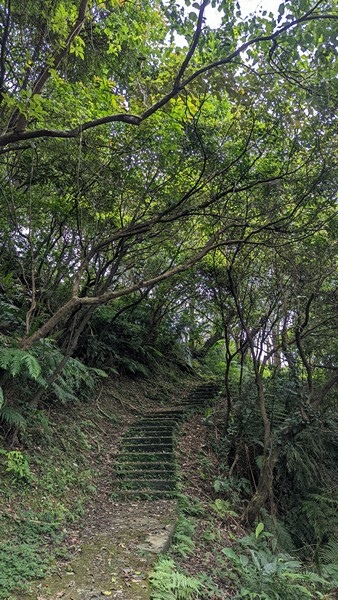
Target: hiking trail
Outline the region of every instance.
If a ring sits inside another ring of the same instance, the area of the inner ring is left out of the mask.
[[[148,577],[158,553],[168,550],[174,533],[177,514],[177,468],[175,456],[175,442],[182,420],[207,406],[218,392],[219,388],[216,384],[210,383],[197,386],[177,404],[142,415],[133,422],[121,437],[119,448],[113,468],[111,490],[104,519],[86,522],[77,555],[69,562],[56,567],[56,572],[42,580],[31,583],[29,592],[20,595],[20,600],[98,600],[104,598],[127,600],[150,600]]]

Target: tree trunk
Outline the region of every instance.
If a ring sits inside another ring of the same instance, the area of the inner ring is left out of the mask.
[[[247,507],[245,515],[247,521],[251,525],[256,521],[262,508],[269,502],[272,507],[273,505],[273,472],[277,461],[277,457],[276,453],[271,451],[264,457],[262,466],[260,472],[258,484],[255,494],[251,499]]]
[[[256,491],[254,495],[250,501],[246,511],[246,518],[251,525],[259,515],[260,511],[269,500],[272,508],[273,504],[273,472],[277,459],[276,453],[273,449],[273,445],[270,421],[266,409],[265,395],[262,374],[256,371],[256,383],[258,394],[258,404],[262,419],[264,430],[264,439],[263,462],[260,471],[258,483]]]

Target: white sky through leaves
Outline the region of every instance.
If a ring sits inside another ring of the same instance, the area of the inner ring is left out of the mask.
[[[277,12],[278,7],[281,3],[281,0],[238,0],[241,8],[243,18],[244,17],[256,12],[261,8],[270,12]],[[213,8],[209,5],[206,9],[205,13],[207,20],[208,26],[215,28],[220,26],[221,22],[221,15],[218,10]]]

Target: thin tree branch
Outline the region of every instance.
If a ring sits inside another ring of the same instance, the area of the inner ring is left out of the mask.
[[[4,84],[6,72],[6,61],[7,43],[9,34],[10,24],[11,4],[11,0],[8,0],[8,4],[4,8],[5,19],[4,20],[4,26],[2,34],[0,56],[0,104],[3,100],[4,88]]]
[[[230,63],[237,57],[251,46],[258,43],[268,41],[272,41],[287,31],[301,24],[316,20],[331,19],[338,20],[338,15],[330,14],[314,15],[309,12],[302,17],[294,20],[279,28],[271,34],[258,36],[242,44],[233,52],[225,58],[208,64],[198,69],[190,76],[179,84],[173,87],[172,90],[139,116],[135,115],[122,113],[103,117],[91,120],[79,125],[73,129],[64,131],[60,130],[42,129],[30,131],[18,131],[0,136],[0,146],[6,146],[7,144],[30,139],[35,139],[47,137],[56,138],[73,138],[77,137],[85,131],[106,124],[117,122],[121,122],[133,125],[139,125],[165,105],[189,84],[201,75],[216,68]],[[40,88],[39,79],[36,85],[38,90]],[[40,78],[44,79],[45,75],[41,74]]]
[[[44,86],[50,77],[51,75],[51,64],[54,69],[57,69],[61,62],[68,52],[71,44],[74,39],[80,32],[83,27],[85,21],[88,4],[88,0],[81,0],[77,19],[62,49],[47,60],[45,65],[33,85],[32,90],[32,96],[40,94]],[[16,110],[12,116],[10,121],[15,124],[15,128],[21,131],[25,130],[27,124],[27,120],[25,116],[17,110]],[[19,138],[22,139],[34,139],[32,138]]]
[[[178,88],[181,80],[184,74],[195,51],[199,41],[202,29],[205,8],[209,4],[209,0],[204,0],[200,6],[198,19],[195,32],[193,38],[191,45],[185,58],[180,68],[176,78],[174,82],[173,89]]]
[[[54,70],[59,66],[61,62],[68,52],[71,44],[75,37],[79,35],[80,32],[84,25],[88,4],[88,0],[81,0],[77,19],[72,30],[70,32],[63,48],[49,60],[39,75],[33,87],[32,95],[37,94],[41,92],[46,82],[49,78],[51,74],[50,69],[50,65],[52,62]]]

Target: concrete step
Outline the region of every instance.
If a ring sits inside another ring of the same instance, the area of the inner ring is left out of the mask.
[[[156,427],[156,425],[152,427],[142,427],[135,429],[129,429],[128,433],[124,434],[123,438],[134,435],[134,436],[138,436],[143,437],[147,435],[155,435],[159,437],[171,437],[173,433],[173,426],[167,427]]]
[[[123,452],[119,454],[119,462],[152,462],[153,464],[156,462],[163,463],[167,463],[174,462],[174,457],[172,452],[154,453],[149,453]]]
[[[176,482],[173,480],[165,480],[167,479],[159,480],[139,480],[141,479],[135,480],[120,480],[116,486],[114,486],[114,491],[133,490],[141,490],[164,491],[171,491],[176,489]]]
[[[156,490],[146,489],[144,490],[126,490],[114,492],[112,494],[112,499],[116,499],[122,501],[135,501],[146,500],[172,499],[177,496],[176,490]]]
[[[154,424],[164,425],[168,424],[170,425],[173,421],[177,421],[182,419],[184,415],[184,410],[182,410],[182,413],[178,414],[167,415],[159,416],[158,414],[154,415],[150,415],[137,422],[141,425],[145,423]]]
[[[160,479],[165,476],[167,480],[176,480],[175,478],[176,474],[176,470],[173,468],[172,470],[166,469],[160,470],[162,469],[141,470],[129,469],[118,471],[115,475],[119,478],[142,479],[147,480],[156,479]]]
[[[172,443],[173,439],[172,435],[170,436],[160,436],[155,434],[157,433],[151,434],[153,435],[148,434],[143,436],[133,437],[124,435],[122,439],[124,444],[125,443],[140,444],[151,443],[153,440],[162,443],[168,444]]]
[[[177,424],[178,420],[173,418],[171,419],[159,419],[155,418],[157,419],[152,419],[141,421],[139,423],[139,428],[141,428],[144,430],[147,428],[159,429],[163,426],[171,427]]]
[[[132,444],[122,442],[122,446],[121,447],[124,451],[129,452],[137,452],[142,453],[147,452],[154,453],[165,452],[169,452],[173,450],[173,445],[172,440],[169,444],[157,442],[155,439],[152,444],[148,442],[140,444],[136,444],[130,443]]]
[[[174,498],[176,494],[176,472],[175,457],[173,452],[174,434],[179,424],[185,417],[194,411],[201,411],[219,392],[219,386],[215,384],[203,384],[194,390],[175,407],[145,415],[132,425],[123,437],[121,443],[121,451],[115,464],[114,489],[114,497],[125,500],[134,500],[168,498]]]
[[[130,471],[142,471],[145,473],[150,473],[153,471],[159,471],[163,473],[176,473],[176,467],[174,461],[171,463],[168,462],[162,463],[154,461],[143,462],[135,460],[136,461],[117,463],[115,466],[115,473],[127,473]]]

